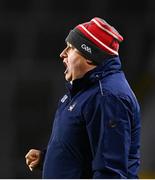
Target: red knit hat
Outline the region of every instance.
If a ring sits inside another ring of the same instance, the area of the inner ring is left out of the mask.
[[[84,23],[78,25],[71,31],[66,39],[66,41],[70,43],[76,48],[87,58],[97,63],[100,63],[103,59],[104,58],[111,56],[118,56],[119,42],[123,41],[123,37],[119,34],[117,30],[102,19],[97,17],[95,17],[89,22]]]

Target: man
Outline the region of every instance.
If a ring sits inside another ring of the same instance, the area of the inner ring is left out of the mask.
[[[37,168],[41,162],[41,158],[43,158],[43,178],[57,178],[61,179],[80,178],[137,178],[140,157],[139,153],[140,143],[140,111],[138,103],[135,96],[130,87],[121,68],[121,64],[118,53],[119,43],[124,39],[115,29],[103,20],[99,18],[93,18],[91,21],[78,25],[71,31],[66,39],[67,46],[60,55],[66,68],[65,73],[65,78],[68,82],[68,93],[61,99],[55,116],[53,128],[46,152],[43,153],[39,150],[31,149],[26,156],[26,162],[31,170]],[[42,157],[44,153],[45,158]]]

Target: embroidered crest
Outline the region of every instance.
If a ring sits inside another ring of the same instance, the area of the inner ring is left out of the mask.
[[[68,111],[72,111],[76,105],[76,103],[73,103],[73,104],[69,106]]]

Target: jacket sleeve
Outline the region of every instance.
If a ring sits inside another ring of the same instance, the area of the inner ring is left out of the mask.
[[[95,100],[90,101],[87,105],[87,107],[85,110],[85,116],[87,131],[88,135],[93,159],[92,162],[93,178],[98,179],[104,179],[108,178],[112,179],[127,178],[128,160],[129,151],[130,145],[130,130],[131,132],[130,121],[128,111],[121,99],[113,95],[107,95],[105,96],[96,97]]]

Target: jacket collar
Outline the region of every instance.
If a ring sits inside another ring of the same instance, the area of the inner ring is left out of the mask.
[[[105,59],[103,63],[95,68],[87,72],[82,78],[74,80],[72,83],[72,84],[68,82],[66,84],[68,90],[71,96],[72,97],[80,91],[88,88],[103,78],[111,74],[121,71],[121,63],[119,57],[117,57],[119,56],[108,59]]]

